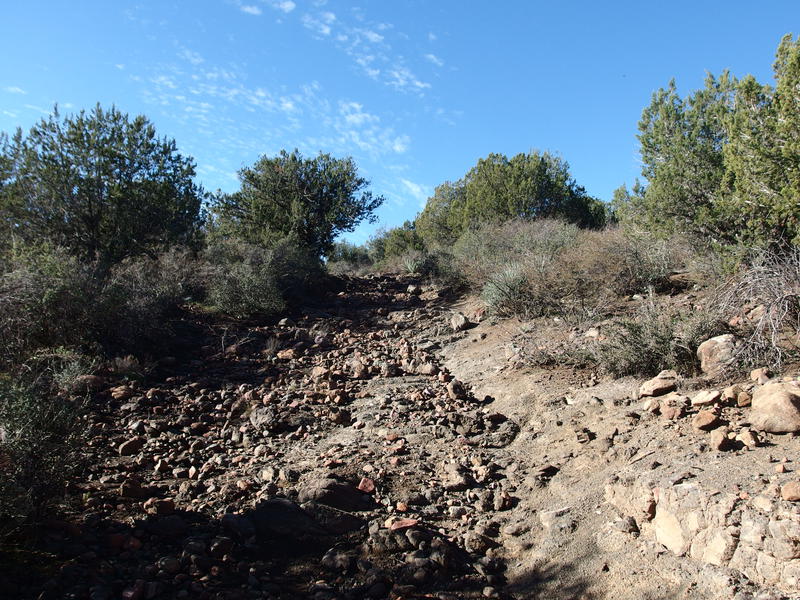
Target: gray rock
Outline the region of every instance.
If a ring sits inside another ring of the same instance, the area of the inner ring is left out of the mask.
[[[456,313],[451,316],[450,321],[450,325],[453,331],[457,332],[462,331],[466,329],[470,326],[470,323],[466,316],[461,313]]]
[[[711,376],[715,376],[719,375],[731,364],[735,357],[736,339],[732,334],[726,334],[711,338],[700,344],[697,350],[697,356],[701,363],[701,368],[703,372]]]

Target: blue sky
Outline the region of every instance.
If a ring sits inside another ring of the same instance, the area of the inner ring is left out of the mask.
[[[80,1],[31,1],[6,4],[0,24],[0,130],[26,129],[58,104],[64,113],[113,103],[128,114],[145,114],[156,124],[159,134],[175,138],[182,152],[197,159],[199,182],[211,190],[235,191],[237,170],[284,148],[353,156],[375,191],[388,199],[379,211],[380,225],[394,226],[414,217],[438,183],[459,178],[481,157],[495,151],[510,155],[535,149],[558,152],[570,163],[573,176],[591,194],[608,201],[615,187],[639,175],[636,124],[653,91],[675,77],[682,93],[701,86],[705,73],[729,68],[736,75],[753,74],[761,81],[770,81],[775,48],[784,33],[800,34],[799,0],[738,1],[602,2],[364,0],[357,2],[310,0]],[[362,226],[347,238],[362,243],[376,228]]]

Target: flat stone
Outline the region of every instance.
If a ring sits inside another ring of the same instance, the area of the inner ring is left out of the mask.
[[[718,401],[721,397],[720,391],[716,390],[704,390],[697,393],[691,400],[691,406],[706,406],[711,405]]]
[[[699,411],[692,420],[692,425],[694,429],[706,431],[713,429],[719,424],[719,418],[712,412],[707,410]]]
[[[300,502],[314,501],[340,510],[353,511],[369,510],[374,507],[374,503],[370,496],[354,486],[331,479],[318,479],[308,484],[300,490],[298,498]]]
[[[643,383],[639,390],[640,397],[651,396],[660,396],[666,394],[675,390],[677,386],[677,382],[678,374],[673,370],[664,370],[655,377]]]
[[[800,482],[796,481],[793,481],[786,484],[781,487],[781,496],[784,500],[794,502],[800,501]]]

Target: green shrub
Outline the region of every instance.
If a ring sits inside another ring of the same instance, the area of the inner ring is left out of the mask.
[[[83,432],[80,407],[52,394],[51,388],[40,383],[28,385],[14,385],[0,380],[0,536],[9,534],[30,519],[39,518],[63,497],[66,481],[81,467],[80,448]]]
[[[45,246],[17,247],[4,263],[4,271],[0,278],[0,365],[10,366],[21,363],[38,351],[55,348],[71,348],[90,353],[106,352],[112,354],[129,352],[144,353],[151,351],[165,340],[165,322],[175,307],[189,296],[200,291],[197,263],[189,252],[174,249],[155,258],[141,257],[126,260],[108,270],[101,270],[96,265],[82,263],[61,247]]]
[[[219,310],[234,317],[245,317],[258,314],[271,316],[284,312],[291,304],[304,298],[314,284],[319,284],[324,275],[320,261],[312,252],[301,247],[288,238],[268,249],[236,241],[220,241],[208,249],[207,257],[210,264],[207,275],[209,300]]]
[[[91,266],[83,264],[60,247],[38,246],[15,249],[4,265],[4,272],[0,279],[0,361],[7,365],[22,360],[39,348],[66,346],[79,346],[97,337],[96,316],[90,300],[97,298],[101,290]]]

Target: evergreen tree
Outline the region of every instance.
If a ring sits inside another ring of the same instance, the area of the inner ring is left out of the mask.
[[[706,78],[704,88],[683,99],[678,95],[674,80],[654,94],[649,106],[644,109],[639,125],[639,137],[643,176],[647,181],[646,191],[634,200],[635,210],[627,214],[652,230],[667,232],[690,231],[718,236],[724,235],[726,229],[720,226],[715,207],[724,173],[723,147],[727,139],[726,120],[732,108],[732,100],[736,81],[725,71],[718,79],[709,74]]]
[[[106,111],[98,105],[93,110],[61,119],[58,110],[32,127],[27,137],[19,129],[11,140],[5,135],[0,142],[0,222],[6,238],[17,236],[30,241],[48,240],[71,249],[82,259],[115,262],[132,255],[155,252],[171,244],[195,242],[202,221],[200,213],[203,190],[194,183],[195,168],[192,160],[178,153],[174,140],[157,138],[153,125],[143,115],[131,119],[114,107]]]
[[[214,207],[213,227],[217,235],[237,237],[254,244],[270,247],[280,240],[288,238],[322,256],[331,251],[336,236],[342,232],[351,231],[364,220],[375,222],[374,212],[385,200],[365,189],[370,183],[358,174],[357,168],[352,158],[339,159],[320,153],[316,158],[306,159],[296,150],[291,153],[283,151],[276,157],[263,157],[251,167],[240,170],[241,187],[237,193],[218,197]]]
[[[774,68],[776,87],[761,85],[751,76],[744,79],[738,87],[736,95],[736,108],[729,120],[730,142],[725,149],[725,162],[727,170],[725,199],[721,202],[721,209],[740,236],[748,243],[792,242],[796,244],[800,243],[800,38],[793,40],[791,35],[786,35],[780,43]]]

